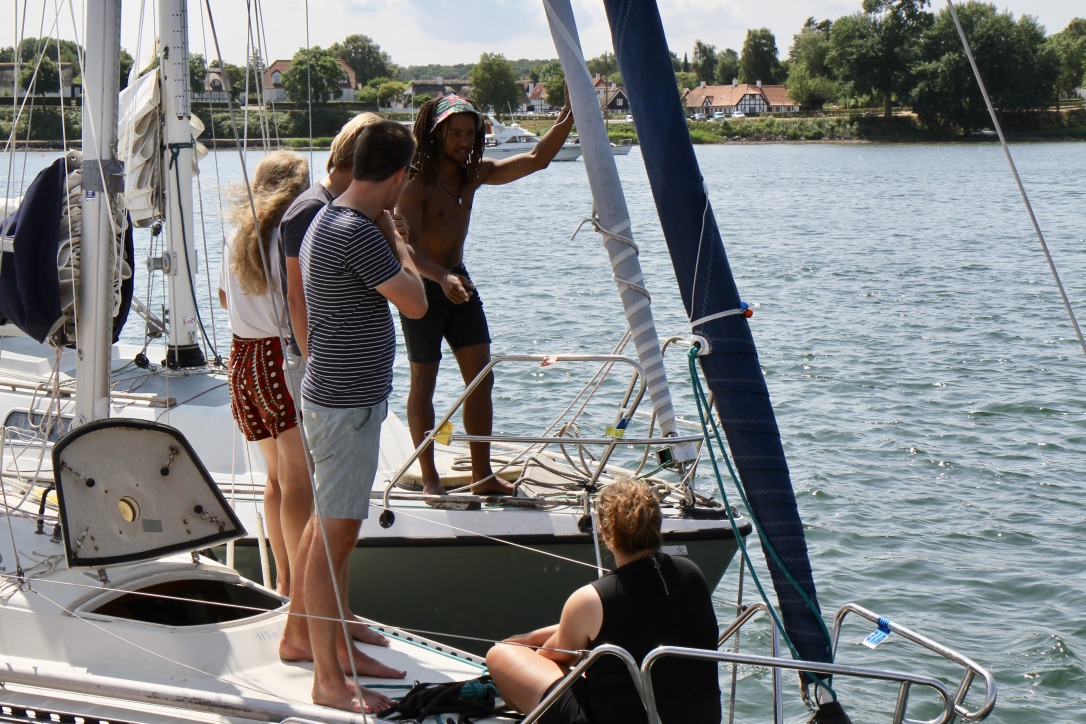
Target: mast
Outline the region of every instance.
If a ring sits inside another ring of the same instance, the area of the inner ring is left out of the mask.
[[[754,517],[777,555],[765,551],[787,634],[802,660],[832,662],[829,635],[821,618],[806,542],[778,427],[748,321],[741,312],[740,299],[690,138],[657,5],[646,0],[604,0],[616,56],[629,99],[653,196],[692,330],[704,341],[698,358],[708,386],[715,394],[715,407]]]
[[[112,272],[116,250],[114,223],[111,217],[118,194],[124,191],[121,165],[116,159],[120,32],[120,0],[88,0],[88,16],[87,47],[84,61],[83,138],[82,262],[81,277],[78,293],[76,425],[109,416],[109,386],[112,321]]]
[[[568,0],[544,0],[552,35],[566,78],[594,203],[594,221],[604,238],[637,356],[646,376],[646,384],[661,433],[665,436],[676,436],[675,416],[658,336],[632,233],[632,225],[604,121],[583,55],[572,10]],[[697,459],[697,451],[692,442],[672,447],[661,462],[689,462]]]
[[[205,359],[199,344],[199,320],[195,298],[193,277],[196,265],[192,193],[192,169],[195,144],[191,127],[187,1],[183,0],[161,0],[159,4],[160,62],[162,89],[162,107],[164,116],[162,157],[160,166],[165,192],[166,218],[166,239],[163,257],[163,272],[168,279],[169,319],[169,336],[166,363],[171,368],[204,366]]]

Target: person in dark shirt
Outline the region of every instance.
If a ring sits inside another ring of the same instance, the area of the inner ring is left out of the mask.
[[[697,566],[685,558],[673,558],[660,552],[661,511],[650,486],[626,479],[607,486],[600,495],[598,513],[602,539],[616,559],[617,568],[593,583],[576,590],[565,603],[559,624],[508,639],[492,648],[487,655],[488,669],[504,700],[522,712],[531,711],[564,678],[577,659],[575,652],[611,643],[628,651],[639,664],[652,649],[664,645],[716,650],[718,629],[707,583]],[[584,676],[563,692],[538,721],[551,724],[638,724],[649,719],[626,666],[617,657],[604,656],[587,669]],[[652,676],[658,714],[664,724],[719,722],[722,716],[716,662],[672,657],[663,659],[653,665]]]

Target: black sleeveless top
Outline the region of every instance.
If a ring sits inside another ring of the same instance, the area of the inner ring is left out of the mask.
[[[662,644],[715,650],[718,636],[717,624],[707,584],[700,570],[689,560],[656,553],[623,566],[592,583],[603,603],[603,622],[598,636],[590,642],[591,649],[606,643],[625,648],[639,664],[648,652]],[[721,705],[716,662],[667,657],[654,664],[652,676],[657,708],[664,724],[696,724],[721,722]],[[577,693],[583,708],[595,724],[647,722],[647,716],[625,665],[617,657],[605,656],[590,667]]]

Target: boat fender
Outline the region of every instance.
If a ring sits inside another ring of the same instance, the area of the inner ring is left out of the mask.
[[[851,720],[845,712],[842,706],[837,700],[821,703],[818,710],[809,721],[809,724],[852,724]]]
[[[387,529],[393,525],[395,521],[395,514],[390,510],[385,509],[379,516],[378,520],[381,527]]]

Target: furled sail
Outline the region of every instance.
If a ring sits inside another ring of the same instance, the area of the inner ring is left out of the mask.
[[[162,188],[159,165],[162,144],[161,103],[161,82],[159,68],[155,67],[136,79],[119,94],[118,148],[117,157],[125,163],[125,196],[128,212],[134,225],[138,227],[147,226],[164,215]],[[197,141],[193,158],[193,175],[198,174],[198,161],[208,154],[206,148]],[[204,130],[203,123],[193,114],[191,121],[193,139],[198,138]]]
[[[768,550],[767,558],[787,634],[802,660],[832,662],[832,654],[821,618],[803,529],[779,433],[747,318],[739,313],[740,301],[690,138],[657,5],[645,0],[605,0],[617,61],[627,92],[650,183],[686,310],[695,334],[708,341],[709,350],[699,358],[708,385],[715,394],[716,409],[753,513],[788,574]],[[794,580],[812,605],[808,606],[789,577]]]

